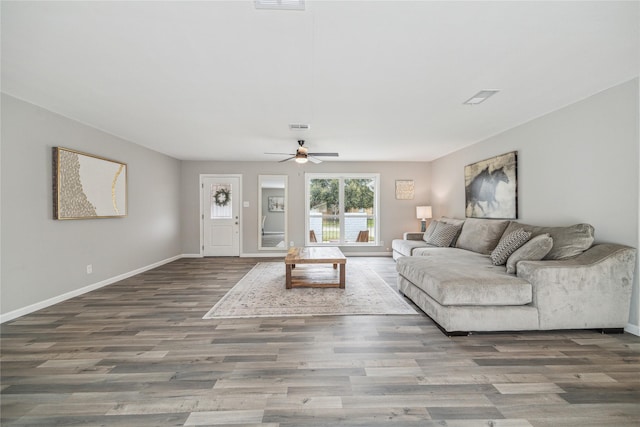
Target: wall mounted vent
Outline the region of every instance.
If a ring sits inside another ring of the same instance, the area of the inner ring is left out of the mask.
[[[290,131],[291,130],[308,130],[310,129],[310,125],[308,124],[289,124]]]

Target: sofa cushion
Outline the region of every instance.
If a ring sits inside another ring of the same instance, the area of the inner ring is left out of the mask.
[[[553,240],[546,232],[545,234],[539,235],[530,240],[512,254],[508,259],[506,265],[506,272],[509,274],[513,274],[517,273],[517,264],[519,261],[528,260],[537,261],[543,259],[551,249],[553,245]]]
[[[457,235],[460,230],[460,226],[446,223],[442,222],[436,222],[434,229],[430,234],[425,240],[427,244],[428,244],[440,247],[449,247]]]
[[[464,223],[461,231],[456,243],[456,248],[465,249],[482,254],[489,255],[495,247],[509,224],[509,221],[505,220],[477,219],[475,218],[467,218]]]
[[[505,233],[497,245],[495,249],[491,252],[490,257],[494,265],[504,265],[511,254],[528,241],[531,236],[531,232],[525,231],[524,229],[520,228],[508,234]]]
[[[425,247],[428,245],[422,240],[412,240],[394,239],[392,242],[392,247],[393,251],[401,255],[406,256],[411,256],[413,251],[416,248]]]
[[[513,305],[523,305],[532,302],[532,287],[528,282],[516,276],[506,274],[505,267],[493,266],[489,260],[488,256],[456,248],[422,248],[416,250],[413,257],[405,257],[398,259],[396,266],[398,273],[426,293],[440,304],[449,305],[490,306]]]
[[[426,242],[427,242],[429,238],[433,233],[435,229],[437,224],[440,221],[432,220],[424,233],[422,239]]]
[[[594,229],[591,225],[582,223],[564,227],[542,227],[512,222],[505,231],[506,234],[518,228],[523,228],[527,231],[531,231],[533,237],[543,234],[548,233],[553,240],[553,246],[549,252],[543,259],[562,259],[578,255],[591,247],[594,241]]]

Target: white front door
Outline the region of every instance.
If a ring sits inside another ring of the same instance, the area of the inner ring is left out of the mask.
[[[202,241],[203,256],[240,256],[240,176],[202,176],[202,228],[203,232]]]

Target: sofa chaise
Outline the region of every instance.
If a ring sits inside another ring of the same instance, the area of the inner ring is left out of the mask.
[[[598,329],[621,332],[628,322],[629,311],[636,252],[634,248],[616,244],[594,244],[594,228],[586,223],[566,227],[538,227],[512,221],[469,218],[465,220],[444,218],[432,222],[425,233],[405,233],[404,239],[397,239],[391,242],[398,275],[398,289],[428,315],[449,335],[480,331],[503,331],[581,329]]]

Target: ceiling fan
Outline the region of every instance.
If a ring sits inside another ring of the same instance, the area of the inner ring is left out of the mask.
[[[337,157],[340,155],[337,153],[310,153],[306,147],[304,147],[304,140],[297,140],[299,147],[296,151],[296,153],[264,153],[267,154],[286,155],[293,156],[280,161],[278,162],[283,162],[291,160],[295,160],[295,162],[303,164],[309,161],[316,163],[320,163],[323,161],[316,157]]]

